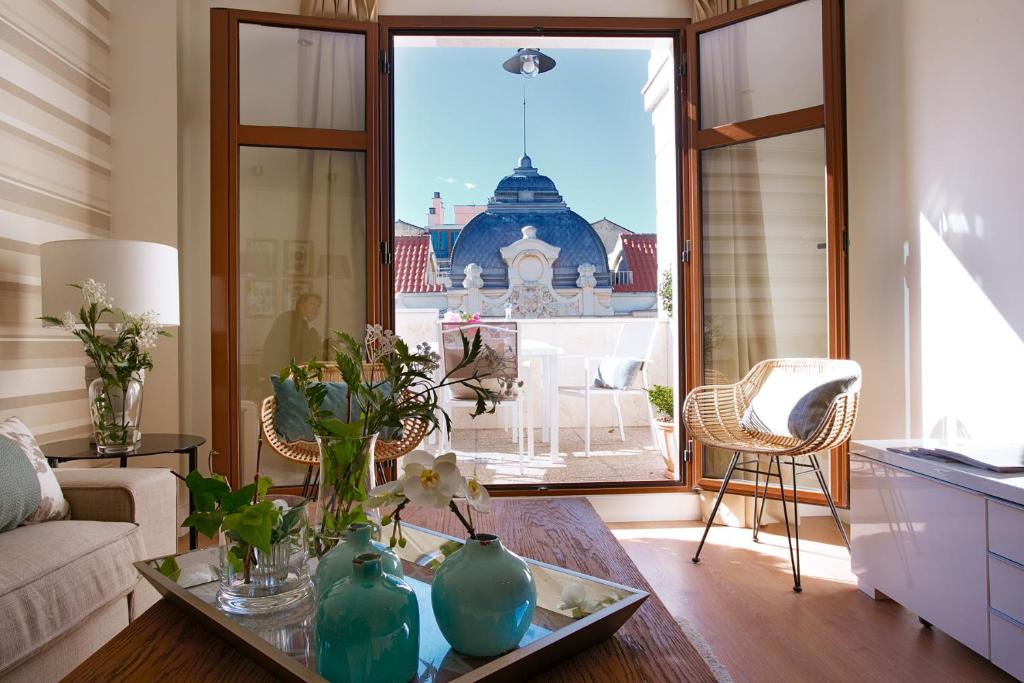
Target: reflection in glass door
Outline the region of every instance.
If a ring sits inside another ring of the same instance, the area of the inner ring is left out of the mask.
[[[376,91],[376,24],[230,10],[211,10],[211,94],[212,122],[211,207],[214,440],[214,470],[227,475],[236,484],[252,480],[257,471],[272,478],[277,486],[301,485],[308,468],[267,447],[257,458],[263,400],[274,395],[273,378],[293,358],[300,363],[325,356],[325,343],[334,329],[360,336],[373,317],[373,285],[381,276],[375,243],[381,238],[372,183],[376,171],[376,122],[369,114]]]

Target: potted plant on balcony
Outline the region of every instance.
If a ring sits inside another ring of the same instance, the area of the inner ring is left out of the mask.
[[[677,477],[676,466],[677,462],[674,432],[675,428],[674,413],[674,392],[672,387],[655,384],[651,387],[646,389],[649,401],[657,413],[655,425],[662,438],[661,445],[661,451],[666,464],[665,478],[673,479]]]

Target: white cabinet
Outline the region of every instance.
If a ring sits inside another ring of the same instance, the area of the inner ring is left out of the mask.
[[[855,442],[851,450],[850,471],[851,563],[860,588],[871,596],[882,593],[987,658],[1012,675],[1024,681],[1024,474],[999,474],[980,469],[916,458],[888,451],[887,447],[929,445],[921,442]]]
[[[989,657],[987,575],[986,498],[982,495],[872,460],[854,455],[851,459],[851,554],[853,569],[861,589],[874,597],[874,591],[879,591],[984,656]]]

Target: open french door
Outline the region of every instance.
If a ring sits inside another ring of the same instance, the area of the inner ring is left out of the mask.
[[[379,216],[378,24],[214,8],[211,12],[211,211],[213,470],[229,477],[233,485],[250,480],[256,470],[260,403],[270,392],[270,378],[293,357],[302,360],[322,355],[329,330],[345,330],[360,338],[366,323],[382,320],[386,271],[380,255],[383,240]],[[306,467],[279,457],[266,457],[259,468],[279,485],[301,484]]]
[[[687,132],[685,187],[689,259],[683,271],[686,302],[687,390],[702,384],[738,382],[757,361],[774,357],[847,357],[845,146],[841,6],[839,0],[766,0],[687,27],[688,81],[685,113]],[[692,443],[696,485],[717,491],[730,455]],[[827,475],[833,497],[839,505],[848,505],[848,462],[845,446],[829,453]],[[732,479],[730,492],[753,494],[754,483]],[[800,502],[825,503],[821,492],[798,490]],[[781,497],[777,487],[768,496]]]

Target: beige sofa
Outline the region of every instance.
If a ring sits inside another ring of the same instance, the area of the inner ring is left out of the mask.
[[[157,600],[158,596],[131,565],[141,559],[170,554],[176,551],[176,480],[167,469],[63,469],[54,470],[70,507],[69,519],[19,527],[0,534],[0,680],[45,683],[61,679]]]

